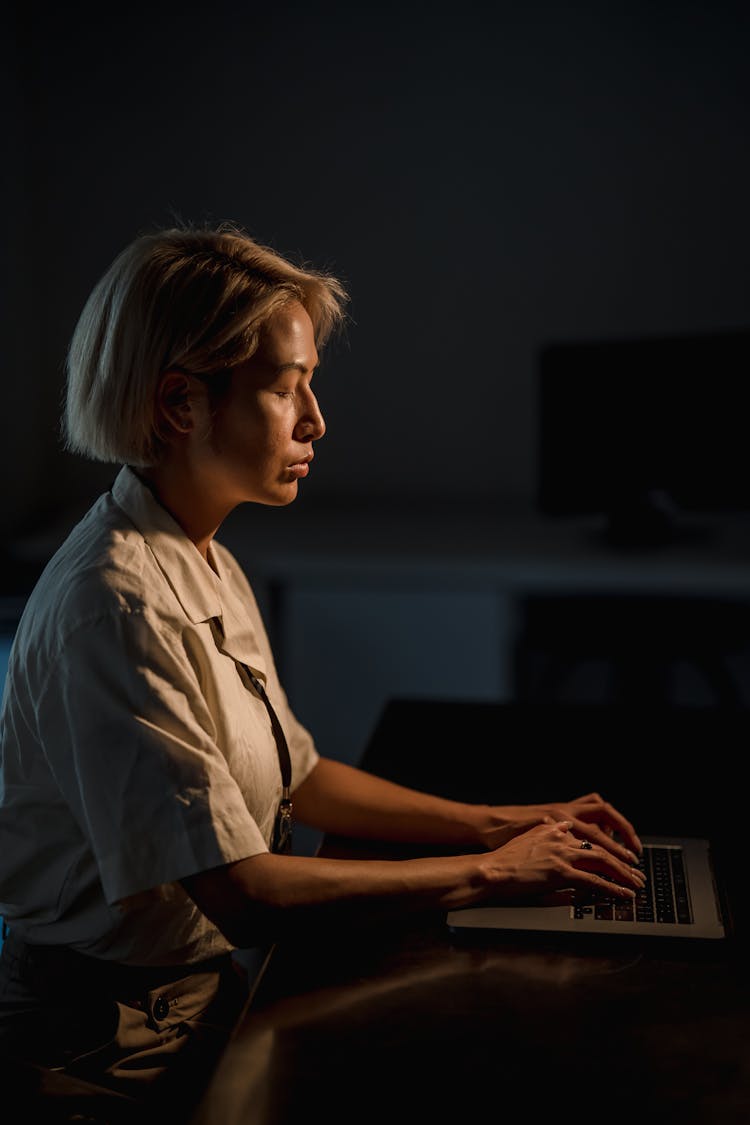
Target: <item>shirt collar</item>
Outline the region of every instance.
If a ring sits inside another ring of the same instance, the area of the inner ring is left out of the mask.
[[[220,572],[218,576],[176,521],[157,499],[151,490],[130,467],[125,466],[119,472],[112,486],[113,498],[144,538],[166,580],[190,621],[195,624],[217,619],[218,629],[213,630],[217,645],[221,651],[266,677],[266,663],[259,650],[255,632],[247,609],[233,590],[216,551],[212,552]]]

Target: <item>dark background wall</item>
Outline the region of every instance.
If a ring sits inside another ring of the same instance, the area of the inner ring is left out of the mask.
[[[514,4],[265,5],[218,0],[199,9],[178,5],[18,7],[2,52],[6,130],[3,393],[0,432],[6,535],[36,529],[65,509],[86,504],[112,472],[63,454],[57,432],[65,347],[87,292],[117,251],[138,232],[174,220],[234,220],[281,251],[339,273],[353,294],[347,338],[331,350],[317,383],[329,428],[302,502],[398,500],[417,508],[450,499],[524,510],[536,502],[537,352],[549,340],[706,330],[748,323],[750,18],[745,4],[639,1],[565,4],[535,0]]]

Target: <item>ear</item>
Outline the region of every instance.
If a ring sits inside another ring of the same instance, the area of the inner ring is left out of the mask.
[[[157,423],[160,431],[166,438],[189,433],[195,428],[195,419],[192,384],[189,376],[180,370],[169,370],[162,375],[157,389],[156,402]]]

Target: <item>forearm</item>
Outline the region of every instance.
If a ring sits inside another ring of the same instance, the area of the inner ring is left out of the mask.
[[[537,824],[494,851],[393,861],[332,859],[325,857],[301,857],[263,853],[184,878],[183,885],[205,915],[237,946],[250,945],[337,922],[369,922],[384,913],[398,915],[419,909],[450,910],[494,900],[508,902],[525,897],[563,892],[601,893],[632,901],[643,884],[643,873],[598,845],[583,850],[568,820]]]
[[[496,871],[492,875],[482,856],[464,855],[393,861],[367,860],[347,860],[262,854],[183,880],[186,889],[201,909],[235,945],[242,946],[300,931],[310,926],[330,925],[334,921],[345,924],[385,915],[425,909],[448,910],[482,901],[491,884],[496,891],[503,881]]]
[[[360,838],[407,843],[437,843],[482,849],[492,813],[487,806],[473,805],[446,799],[401,786],[335,760],[321,758],[311,773],[293,794],[295,820],[326,832]]]

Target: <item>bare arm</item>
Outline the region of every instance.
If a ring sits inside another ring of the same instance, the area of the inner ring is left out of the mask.
[[[520,896],[541,894],[573,887],[588,893],[599,891],[628,899],[642,883],[641,873],[597,846],[581,851],[580,841],[569,832],[570,822],[544,823],[519,834],[498,850],[476,854],[390,861],[337,859],[260,854],[183,879],[183,885],[199,907],[234,945],[242,947],[272,940],[285,932],[335,920],[352,921],[377,914],[426,909],[452,909],[489,901],[510,901]]]
[[[449,857],[436,859],[395,861],[326,859],[317,857],[262,854],[184,879],[182,883],[200,908],[236,946],[255,945],[260,933],[264,940],[273,940],[286,930],[334,920],[354,921],[364,906],[372,914],[407,908],[460,906],[475,901],[481,881],[477,857]]]
[[[483,835],[491,820],[488,806],[471,805],[441,798],[393,783],[359,769],[331,759],[321,758],[307,778],[293,793],[294,818],[314,828],[338,835],[405,843],[441,843],[483,850],[485,846]]]
[[[570,819],[575,835],[603,847],[625,862],[634,863],[641,844],[631,823],[598,794],[593,793],[571,801],[554,804],[495,806],[456,802],[395,784],[359,769],[331,759],[322,758],[294,794],[294,818],[315,828],[339,835],[405,843],[437,843],[463,849],[491,850],[501,846],[516,835],[538,824]],[[622,837],[623,846],[611,837],[615,831]]]

